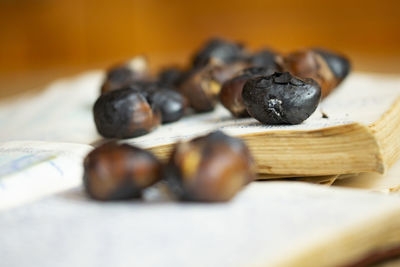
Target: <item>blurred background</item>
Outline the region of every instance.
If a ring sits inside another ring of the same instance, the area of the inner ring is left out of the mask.
[[[312,0],[296,1],[226,0],[222,1],[210,0],[194,1],[116,0],[0,0],[0,98],[17,94],[30,89],[41,87],[55,79],[76,74],[85,70],[105,68],[115,63],[138,54],[147,54],[154,68],[171,64],[185,64],[192,51],[197,48],[210,37],[218,36],[243,42],[254,49],[266,46],[284,52],[307,46],[323,46],[343,52],[351,58],[355,70],[388,73],[400,73],[400,0],[368,0],[360,1],[342,0],[330,1]]]

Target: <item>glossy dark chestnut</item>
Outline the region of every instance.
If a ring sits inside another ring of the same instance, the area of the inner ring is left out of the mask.
[[[142,93],[129,87],[112,91],[100,96],[95,103],[93,109],[94,119],[97,130],[103,136],[109,138],[129,138],[139,136],[148,133],[160,124],[161,118],[160,112],[156,108],[152,107]]]
[[[265,124],[299,124],[308,118],[315,110],[319,103],[321,95],[321,89],[317,82],[309,78],[303,79],[293,76],[289,72],[283,73],[276,73],[270,76],[262,76],[250,79],[246,82],[243,88],[242,97],[247,110],[252,117]]]

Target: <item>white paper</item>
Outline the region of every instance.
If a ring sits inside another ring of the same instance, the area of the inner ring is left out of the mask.
[[[81,183],[83,172],[83,157],[93,148],[87,145],[62,143],[57,143],[34,141],[15,141],[13,142],[0,143],[0,210],[8,209],[35,200],[44,196],[75,187]]]
[[[68,142],[88,144],[99,138],[95,128],[92,112],[92,107],[100,91],[100,85],[103,78],[103,73],[98,71],[83,74],[74,78],[56,81],[42,92],[36,95],[29,95],[13,100],[7,100],[0,103],[0,141],[27,140],[49,141],[56,142]]]
[[[201,203],[191,203],[126,201],[109,203],[91,201],[87,199],[80,188],[41,200],[34,203],[0,213],[0,229],[4,229],[0,242],[0,258],[3,266],[38,266],[45,267],[84,266],[88,267],[151,266],[254,266],[280,266],[293,258],[311,255],[313,250],[340,238],[345,239],[368,223],[395,214],[400,215],[400,198],[355,190],[337,189],[297,182],[256,182],[249,185],[232,202],[215,204]],[[368,237],[369,230],[365,232],[364,238]],[[314,261],[314,266],[323,266]]]

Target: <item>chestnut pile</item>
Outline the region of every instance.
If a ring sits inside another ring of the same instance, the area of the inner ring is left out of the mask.
[[[188,142],[177,143],[167,163],[163,163],[150,152],[127,144],[119,144],[113,140],[96,148],[87,155],[84,161],[84,186],[87,193],[91,198],[104,201],[140,198],[144,190],[158,182],[162,181],[166,183],[171,193],[179,200],[190,201],[216,202],[227,201],[234,197],[241,189],[255,179],[255,163],[248,149],[242,140],[228,136],[221,132],[217,131],[204,136],[198,137]]]
[[[264,124],[299,124],[308,118],[316,109],[322,97],[326,97],[350,73],[350,62],[345,56],[323,49],[311,48],[297,51],[284,55],[268,49],[264,49],[253,53],[245,49],[243,45],[219,39],[212,39],[193,55],[189,69],[182,70],[173,66],[160,71],[155,77],[150,74],[148,61],[142,56],[135,57],[129,61],[110,68],[101,87],[101,94],[94,104],[93,111],[96,128],[104,138],[130,138],[144,135],[162,124],[177,121],[189,112],[211,112],[219,102],[229,110],[234,117],[253,117]],[[239,139],[227,136],[221,132],[213,132],[208,135],[196,138],[189,142],[177,143],[167,163],[163,163],[150,152],[127,144],[120,144],[115,141],[99,146],[87,155],[84,162],[84,185],[89,196],[97,200],[115,200],[137,198],[141,197],[144,190],[162,181],[168,185],[169,190],[177,199],[192,201],[228,201],[243,187],[255,178],[255,163],[246,145]]]
[[[148,133],[161,124],[177,121],[189,112],[211,112],[220,101],[235,117],[253,117],[265,124],[299,124],[310,116],[318,106],[321,97],[325,97],[344,80],[350,71],[350,62],[345,56],[320,48],[310,48],[292,52],[284,55],[266,48],[256,52],[250,52],[241,44],[219,39],[211,39],[195,53],[188,68],[184,70],[174,67],[170,67],[160,71],[155,77],[150,74],[149,63],[145,57],[139,56],[109,69],[101,88],[101,94],[93,108],[94,119],[98,133],[107,138],[130,138]]]

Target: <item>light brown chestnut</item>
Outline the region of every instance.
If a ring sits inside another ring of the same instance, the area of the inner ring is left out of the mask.
[[[247,63],[239,61],[228,64],[223,63],[222,61],[211,59],[208,65],[193,69],[187,74],[180,87],[180,90],[184,96],[188,99],[191,107],[198,112],[205,112],[213,110],[218,102],[218,97],[223,83],[237,75],[242,70],[249,66]]]
[[[289,54],[284,58],[284,65],[285,69],[294,75],[304,78],[312,78],[320,85],[322,92],[322,97],[326,97],[333,89],[337,87],[350,72],[350,62],[345,56],[326,50],[318,48],[308,49],[296,51]]]
[[[221,84],[213,77],[212,72],[212,66],[208,66],[195,69],[191,70],[186,76],[184,80],[181,84],[179,89],[181,93],[185,96],[188,101],[190,106],[197,112],[205,112],[213,110],[216,105],[218,101],[218,95],[221,88]]]
[[[161,176],[161,164],[155,156],[149,152],[139,148],[125,144],[118,144],[115,142],[109,142],[96,148],[88,154],[84,160],[84,173],[83,180],[85,190],[90,197],[97,200],[118,200],[135,198],[140,197],[143,190],[160,180]]]
[[[177,196],[180,200],[212,202],[227,201],[234,197],[244,186],[254,180],[256,171],[255,163],[248,149],[242,140],[224,134],[218,131],[194,139],[189,142],[179,143],[175,146],[165,170],[164,176],[171,189]]]

